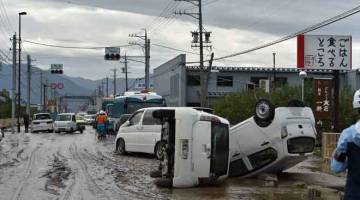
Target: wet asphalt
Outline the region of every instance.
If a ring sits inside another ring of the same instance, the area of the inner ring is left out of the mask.
[[[308,199],[309,188],[316,188],[321,192],[320,199],[339,199],[339,192],[337,188],[343,187],[345,178],[332,176],[322,173],[313,166],[319,164],[319,159],[314,158],[278,176],[279,182],[275,187],[265,187],[262,179],[242,179],[236,178],[228,179],[220,185],[185,189],[161,189],[156,187],[149,175],[150,171],[157,168],[158,162],[152,155],[142,154],[131,154],[124,156],[114,153],[114,142],[115,136],[108,136],[105,141],[98,141],[95,136],[95,132],[91,127],[87,127],[83,134],[78,133],[70,134],[42,133],[6,133],[5,138],[0,143],[0,200],[17,200],[22,199],[27,200],[52,199],[57,200],[128,199],[261,199]]]

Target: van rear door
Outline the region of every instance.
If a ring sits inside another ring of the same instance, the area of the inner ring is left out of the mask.
[[[210,168],[210,172],[212,176],[220,176],[227,175],[228,171],[229,151],[229,127],[227,124],[223,124],[218,122],[212,122],[211,125],[211,155]]]

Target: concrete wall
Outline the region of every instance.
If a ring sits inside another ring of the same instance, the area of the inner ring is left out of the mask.
[[[182,54],[169,61],[154,69],[153,81],[154,83],[154,91],[165,98],[168,106],[186,106],[186,71],[185,69],[186,55]]]

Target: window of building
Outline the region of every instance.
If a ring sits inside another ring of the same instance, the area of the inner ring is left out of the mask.
[[[276,77],[276,85],[277,87],[281,87],[285,85],[287,85],[287,78],[285,77]]]
[[[217,86],[226,87],[232,87],[233,85],[233,76],[217,76]]]
[[[188,75],[187,78],[187,85],[190,86],[200,86],[200,75]]]

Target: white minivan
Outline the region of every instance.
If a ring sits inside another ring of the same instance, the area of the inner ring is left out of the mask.
[[[162,129],[161,140],[165,143],[163,159],[160,161],[159,168],[152,172],[151,176],[155,178],[155,184],[160,187],[173,187],[177,188],[192,187],[205,184],[212,184],[223,180],[228,176],[229,158],[229,122],[225,119],[218,116],[191,108],[183,107],[175,108],[159,108],[153,112],[153,116],[162,122]]]
[[[65,132],[72,133],[76,131],[80,131],[80,133],[83,133],[83,129],[79,128],[78,124],[76,122],[76,117],[75,113],[62,113],[58,115],[54,123],[54,129],[55,133]]]
[[[159,159],[161,159],[163,155],[163,150],[164,142],[161,142],[161,120],[157,119],[152,116],[153,112],[157,108],[145,108],[137,111],[120,127],[116,139],[116,148],[119,153],[123,154],[126,152],[137,152],[153,154]]]

